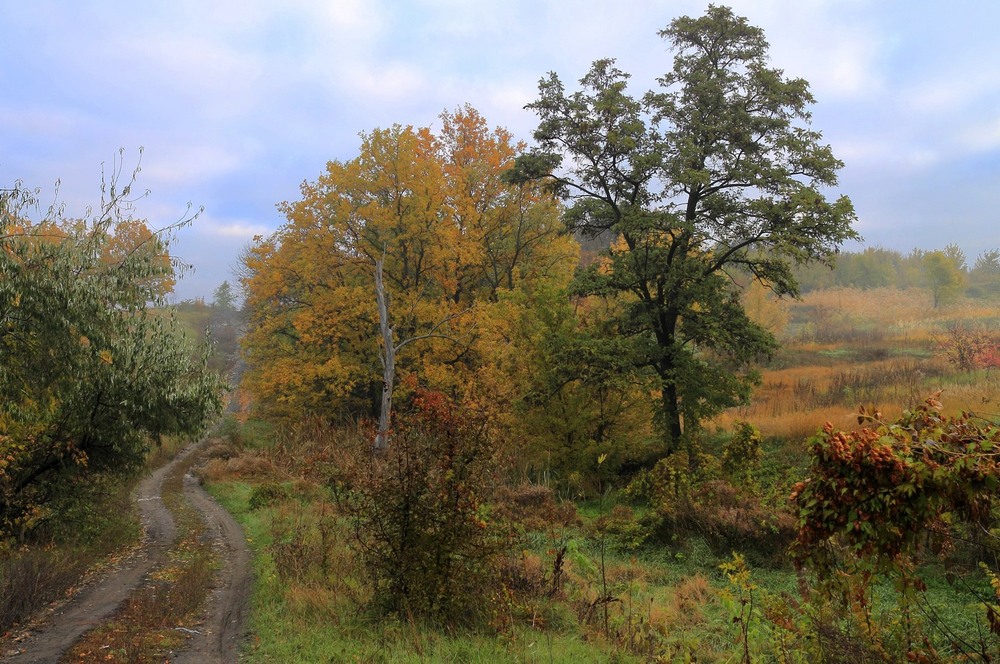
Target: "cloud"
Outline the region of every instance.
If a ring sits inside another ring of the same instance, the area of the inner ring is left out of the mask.
[[[244,167],[248,155],[228,148],[221,144],[201,144],[184,141],[173,142],[161,139],[145,149],[142,172],[144,181],[150,188],[186,186],[191,186],[234,173]]]
[[[267,236],[272,230],[263,224],[248,220],[227,220],[208,218],[202,218],[195,222],[198,234],[221,238],[235,239],[250,241],[256,236]]]
[[[7,136],[28,134],[35,135],[64,135],[79,131],[87,121],[87,117],[76,109],[70,108],[62,108],[46,105],[33,105],[29,107],[12,105],[9,97],[6,103],[0,103],[0,127]]]
[[[839,140],[833,146],[836,156],[847,164],[848,168],[855,168],[868,170],[889,169],[895,172],[910,172],[924,169],[934,166],[942,160],[943,156],[939,150],[925,144],[918,144],[911,141],[906,137],[894,136],[862,137]]]
[[[1000,114],[994,114],[993,117],[983,119],[963,127],[956,133],[956,144],[967,153],[986,153],[1000,150]]]
[[[230,257],[248,238],[281,222],[273,203],[297,197],[296,184],[319,174],[328,159],[349,159],[357,152],[357,133],[393,123],[433,126],[439,113],[471,102],[491,124],[506,126],[519,139],[529,139],[538,119],[522,107],[536,97],[538,78],[555,70],[571,90],[595,58],[614,57],[620,68],[633,74],[632,90],[640,95],[671,67],[670,47],[655,34],[678,15],[700,16],[706,0],[634,0],[618,4],[600,0],[513,0],[505,4],[486,0],[177,0],[167,3],[137,3],[118,0],[78,3],[37,0],[6,6],[0,40],[13,65],[0,70],[0,86],[10,93],[0,103],[0,176],[44,187],[62,177],[62,197],[73,211],[98,198],[102,163],[111,163],[118,148],[146,148],[139,185],[154,192],[139,211],[151,219],[178,219],[187,200],[206,205],[206,215],[180,234],[178,247],[200,268],[191,279],[221,282]],[[987,65],[1000,57],[1000,43],[992,35],[1000,10],[983,4],[974,13],[926,2],[911,5],[864,0],[732,0],[734,11],[765,30],[774,66],[809,81],[816,97],[815,124],[847,165],[841,180],[889,225],[895,215],[913,215],[899,200],[912,201],[917,211],[935,209],[933,175],[987,166],[1000,146],[1000,71]],[[991,198],[983,198],[983,210],[997,209]],[[969,225],[985,216],[969,209]]]
[[[330,32],[339,37],[351,36],[355,41],[371,42],[384,32],[387,21],[386,17],[388,10],[383,3],[376,0],[340,0],[333,2],[326,0],[293,0],[283,5],[309,18],[320,32]],[[268,0],[259,0],[262,5],[274,7],[275,3]]]
[[[932,115],[937,116],[961,112],[985,103],[994,105],[1000,92],[1000,72],[992,69],[964,71],[958,76],[954,71],[942,75],[930,73],[903,87],[899,93],[900,106],[915,115]]]
[[[773,65],[784,70],[787,76],[806,78],[820,102],[844,99],[853,99],[878,94],[885,86],[885,62],[892,43],[881,30],[876,15],[869,11],[863,1],[808,0],[793,2],[743,0],[736,3],[735,11],[746,15],[750,23],[762,28],[771,46],[770,53]]]
[[[370,62],[358,63],[350,70],[342,70],[339,82],[350,90],[353,97],[368,104],[411,103],[419,98],[428,96],[429,78],[419,67],[406,63],[397,61],[378,64]]]

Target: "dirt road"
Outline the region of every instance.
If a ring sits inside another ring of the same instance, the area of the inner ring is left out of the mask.
[[[236,662],[242,639],[252,580],[251,559],[242,530],[234,518],[203,489],[197,479],[189,474],[184,477],[184,497],[201,512],[206,523],[206,530],[217,549],[223,567],[216,576],[215,587],[208,600],[207,619],[197,634],[193,635],[184,651],[178,653],[172,661],[178,664],[199,664],[209,662]]]
[[[4,664],[21,664],[57,661],[82,634],[107,620],[148,575],[165,562],[167,552],[177,535],[173,518],[160,497],[164,479],[174,472],[178,472],[190,457],[201,453],[204,444],[191,445],[169,463],[142,481],[137,490],[136,499],[145,531],[142,547],[128,559],[86,586],[65,603],[44,616],[26,637],[11,645],[0,657]],[[180,652],[169,660],[175,662],[236,662],[238,649],[242,636],[251,580],[250,559],[242,532],[232,517],[207,494],[192,476],[184,477],[184,498],[202,514],[206,524],[206,537],[210,537],[219,554],[222,566],[209,597],[206,620]]]

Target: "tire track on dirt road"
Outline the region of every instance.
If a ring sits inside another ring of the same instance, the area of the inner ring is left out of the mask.
[[[251,558],[242,530],[232,515],[218,504],[202,487],[198,479],[188,473],[184,478],[184,498],[200,512],[222,563],[222,568],[216,576],[213,592],[209,596],[206,612],[208,617],[197,634],[193,635],[183,650],[178,652],[172,661],[176,664],[202,664],[208,662],[230,663],[238,661],[238,651],[244,636],[244,628],[252,581]]]
[[[84,587],[69,600],[44,614],[30,629],[28,635],[7,646],[0,659],[5,664],[29,664],[58,661],[84,633],[106,622],[154,570],[166,562],[168,550],[174,542],[177,532],[173,517],[162,500],[161,493],[163,482],[172,472],[179,472],[182,464],[195,460],[204,448],[204,441],[188,447],[167,464],[153,472],[139,484],[135,497],[145,532],[140,549],[119,565]],[[205,536],[211,538],[223,562],[208,601],[207,617],[202,627],[171,661],[180,662],[235,662],[241,640],[251,580],[249,557],[242,532],[232,517],[202,489],[194,478],[185,477],[183,495],[203,516],[206,523]]]

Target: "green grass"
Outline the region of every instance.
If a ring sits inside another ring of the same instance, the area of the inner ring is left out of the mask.
[[[292,587],[280,577],[268,548],[271,543],[270,525],[277,508],[249,509],[253,486],[245,482],[215,482],[207,487],[220,503],[234,514],[244,529],[254,557],[255,583],[248,626],[252,636],[240,658],[246,662],[333,662],[412,663],[423,662],[487,663],[518,662],[639,662],[637,658],[613,652],[605,645],[586,642],[575,629],[565,632],[523,629],[498,637],[473,633],[446,633],[434,628],[398,620],[375,620],[366,614],[363,607],[342,599],[333,598],[318,588]]]
[[[729,551],[715,550],[695,536],[670,544],[650,545],[633,552],[616,549],[612,537],[604,541],[577,529],[528,533],[524,539],[525,555],[535,557],[541,569],[550,572],[556,550],[566,545],[563,589],[556,600],[539,599],[520,606],[514,626],[501,633],[462,631],[448,632],[401,618],[377,620],[367,613],[363,603],[340,596],[319,584],[297,584],[281,578],[270,552],[272,522],[283,506],[279,503],[252,511],[249,507],[254,486],[244,481],[210,483],[209,490],[241,521],[253,551],[256,576],[249,626],[252,637],[241,656],[245,662],[352,662],[395,663],[439,662],[528,663],[635,662],[654,661],[641,655],[641,647],[625,648],[620,636],[632,627],[636,639],[649,638],[650,652],[666,661],[683,661],[689,656],[704,662],[739,661],[738,625],[732,620],[739,611],[739,590],[719,567],[732,559]],[[775,661],[783,637],[799,661],[810,661],[807,608],[797,609],[790,614],[800,633],[783,631],[765,618],[763,613],[801,601],[799,574],[789,565],[775,567],[751,566],[754,606],[749,632],[753,661]],[[947,582],[945,570],[939,565],[922,569],[930,610],[943,619],[947,628],[926,630],[943,657],[949,654],[949,642],[956,634],[969,643],[989,634],[982,605],[976,604],[972,595]],[[873,594],[872,616],[877,625],[890,629],[888,645],[896,647],[902,629],[896,591],[889,581],[877,583]],[[617,598],[609,607],[608,625],[620,640],[605,641],[601,604],[584,620],[588,603],[605,592]],[[580,505],[586,521],[591,521],[612,507],[608,499]],[[831,618],[844,635],[856,631],[837,608]],[[967,578],[979,592],[989,590],[974,569]],[[927,624],[927,608],[917,607],[913,619]],[[284,507],[299,500],[292,495]]]

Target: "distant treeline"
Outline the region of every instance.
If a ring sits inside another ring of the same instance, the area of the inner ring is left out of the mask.
[[[846,252],[838,255],[833,269],[819,264],[800,266],[796,275],[802,292],[835,287],[852,287],[866,289],[885,287],[914,288],[930,288],[938,303],[945,303],[962,294],[972,297],[994,297],[1000,295],[1000,249],[989,250],[978,256],[970,266],[964,253],[953,243],[942,249],[931,251],[916,249],[907,254],[879,247],[870,247],[858,253]]]

